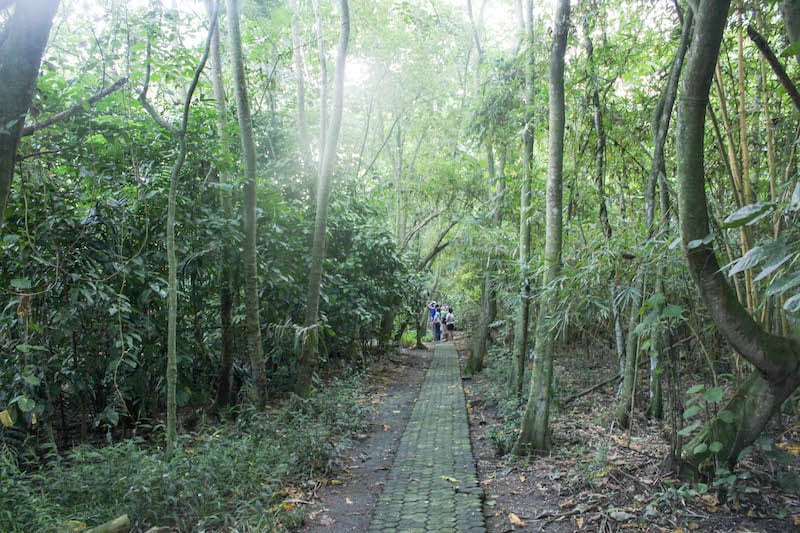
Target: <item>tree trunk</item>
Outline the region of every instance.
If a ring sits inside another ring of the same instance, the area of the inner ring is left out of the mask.
[[[783,0],[782,9],[783,18],[790,45],[800,40],[800,0]],[[800,55],[795,55],[795,56],[800,62]]]
[[[319,304],[325,249],[329,201],[335,159],[343,108],[344,71],[349,41],[350,26],[348,0],[340,0],[341,18],[341,30],[339,40],[334,78],[334,98],[330,122],[325,129],[325,135],[317,183],[316,212],[313,242],[311,252],[311,264],[306,303],[305,324],[309,332],[301,350],[296,386],[296,392],[301,395],[307,395],[310,391],[319,356]]]
[[[465,369],[465,375],[471,376],[482,370],[489,340],[490,324],[494,321],[496,313],[496,305],[495,292],[491,275],[493,268],[493,253],[489,252],[484,269],[481,291],[481,308],[479,322],[473,334],[473,345]],[[495,203],[500,199],[496,192],[497,175],[496,177],[493,146],[489,145],[487,149],[488,188],[492,204],[492,209],[495,215],[495,221],[499,222],[500,207]]]
[[[653,132],[654,142],[653,157],[646,187],[646,228],[648,240],[656,234],[655,217],[655,189],[659,187],[661,204],[661,231],[666,233],[670,225],[670,213],[666,180],[665,156],[664,151],[671,118],[677,93],[678,83],[691,38],[694,15],[692,10],[688,10],[684,18],[680,43],[670,70],[669,78],[655,115]],[[663,415],[663,392],[662,381],[664,352],[666,331],[658,327],[651,330],[649,403],[646,413],[648,417],[660,419]],[[656,267],[654,289],[654,294],[663,294],[663,286],[664,268],[662,263],[658,263]],[[660,314],[662,303],[657,303],[654,311]]]
[[[293,59],[297,89],[297,121],[299,140],[301,146],[304,169],[307,173],[311,165],[311,153],[305,113],[305,86],[304,65],[302,49],[303,45],[301,41],[299,28],[300,20],[297,3],[297,0],[289,0],[289,6],[292,12],[292,37]]]
[[[257,176],[255,146],[251,116],[246,85],[239,19],[239,0],[227,0],[230,49],[233,70],[238,120],[245,178],[243,190],[244,224],[243,258],[246,314],[245,323],[247,350],[251,367],[252,383],[248,392],[251,400],[257,409],[261,409],[266,401],[267,384],[261,332],[257,244]]]
[[[0,122],[0,233],[4,222],[6,207],[12,183],[18,146],[27,113],[31,103],[42,57],[49,35],[52,22],[59,4],[59,0],[28,0],[17,2],[13,16],[8,20],[0,33],[5,33],[4,38],[0,44]]]
[[[564,77],[565,57],[569,27],[570,0],[559,0],[556,11],[550,62],[549,117],[549,156],[546,199],[546,237],[544,259],[546,269],[543,281],[544,290],[560,276],[561,264],[563,223],[562,218],[563,168],[565,117]],[[536,351],[530,385],[530,392],[522,422],[520,434],[512,452],[518,455],[537,450],[545,450],[550,447],[549,420],[555,337],[554,331],[549,327],[548,316],[552,303],[542,300],[537,323]]]
[[[234,266],[237,262],[234,258],[234,250],[232,244],[225,239],[222,246],[222,257],[220,263],[220,277],[219,282],[221,329],[221,352],[214,408],[219,409],[229,406],[232,402],[232,386],[234,355],[234,336],[233,317],[235,286]],[[228,148],[228,136],[226,132],[227,118],[226,99],[223,82],[219,30],[218,26],[212,36],[210,51],[212,86],[217,114],[216,128],[219,141],[225,152]],[[233,218],[233,204],[230,190],[224,186],[220,191],[220,206],[224,219],[230,222]],[[219,173],[220,183],[231,185],[232,181],[229,171],[225,170]],[[215,0],[205,0],[210,14],[214,12]]]
[[[521,397],[528,346],[529,313],[530,307],[530,293],[529,264],[531,239],[530,226],[530,212],[533,163],[534,129],[535,64],[534,47],[535,30],[533,18],[533,0],[528,0],[526,6],[528,27],[526,29],[529,46],[525,81],[526,89],[526,121],[523,137],[524,150],[523,155],[523,180],[520,195],[519,263],[522,284],[514,330],[514,339],[512,351],[512,364],[509,383],[510,389],[517,397]]]
[[[639,337],[635,332],[638,321],[639,310],[642,304],[642,296],[644,288],[644,284],[642,279],[643,273],[641,268],[639,268],[634,281],[634,296],[630,302],[628,325],[628,334],[626,338],[625,355],[624,362],[621,369],[622,379],[614,415],[615,420],[620,427],[626,427],[631,419],[635,394],[639,351]]]
[[[586,50],[590,88],[590,98],[592,105],[592,120],[596,135],[595,156],[595,184],[597,192],[599,205],[598,212],[598,217],[601,228],[607,240],[612,238],[612,229],[609,221],[605,191],[605,177],[606,135],[604,127],[601,101],[594,57],[594,47],[591,35],[590,17],[586,16],[583,24],[584,36],[584,45]]]
[[[778,407],[800,384],[800,346],[795,340],[770,334],[754,321],[736,297],[719,266],[712,244],[702,242],[710,232],[704,174],[704,124],[709,91],[726,21],[729,4],[727,0],[700,0],[697,11],[695,38],[687,59],[686,71],[682,79],[680,93],[688,96],[680,100],[678,109],[676,149],[678,162],[679,200],[682,241],[690,270],[703,300],[719,330],[735,350],[755,366],[755,370],[718,415],[708,423],[687,447],[685,458],[697,471],[708,472],[719,462],[734,464],[744,448],[754,442]]]

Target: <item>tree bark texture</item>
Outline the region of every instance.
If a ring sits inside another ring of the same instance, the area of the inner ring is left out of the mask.
[[[311,329],[301,351],[295,391],[302,395],[306,395],[311,391],[313,376],[319,359],[319,306],[325,250],[329,203],[332,181],[333,168],[336,158],[336,151],[342,119],[344,91],[344,74],[349,41],[350,24],[348,0],[340,0],[340,9],[341,25],[334,77],[334,91],[330,122],[324,130],[325,134],[317,182],[316,208],[314,234],[311,252],[311,265],[306,302],[305,325]]]
[[[245,326],[247,341],[247,350],[250,361],[253,382],[249,392],[251,400],[260,409],[264,404],[266,397],[266,374],[261,334],[257,246],[257,176],[255,146],[251,116],[246,85],[239,19],[239,0],[228,0],[227,4],[231,62],[232,63],[240,137],[245,176],[243,193],[244,207],[244,235],[243,256],[246,313]]]
[[[712,419],[687,447],[685,459],[699,471],[709,471],[718,463],[734,464],[743,448],[754,442],[778,407],[800,384],[800,345],[794,340],[770,334],[754,321],[739,301],[720,268],[712,244],[703,241],[710,233],[704,175],[704,124],[708,97],[729,7],[729,0],[700,0],[696,14],[695,38],[687,58],[686,71],[682,79],[677,124],[677,152],[679,187],[679,202],[682,240],[689,267],[704,303],[720,331],[736,351],[752,364],[756,369],[723,409],[728,415]],[[714,454],[700,444],[716,443],[720,449]]]
[[[24,126],[25,119],[32,100],[41,61],[55,14],[60,0],[27,0],[23,2],[17,2],[14,13],[2,29],[6,33],[5,38],[0,45],[0,116],[0,232],[3,226],[5,210],[10,192],[19,142]]]
[[[546,198],[546,236],[544,257],[545,269],[543,284],[545,289],[560,276],[563,228],[562,211],[564,138],[565,124],[565,103],[564,80],[565,56],[569,28],[570,10],[570,0],[561,0],[557,3],[550,61],[549,108],[549,156]],[[550,444],[549,420],[555,337],[555,332],[549,327],[548,316],[552,303],[542,300],[537,323],[536,354],[531,375],[530,390],[519,437],[514,447],[514,453],[521,454],[536,450],[547,450]]]

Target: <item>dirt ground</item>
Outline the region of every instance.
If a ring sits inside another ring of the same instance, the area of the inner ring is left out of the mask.
[[[668,447],[664,425],[637,420],[628,432],[613,427],[609,422],[614,402],[615,386],[613,382],[560,408],[552,421],[554,453],[529,460],[512,459],[497,452],[497,433],[505,421],[482,395],[487,376],[481,375],[464,382],[470,420],[472,444],[480,481],[485,493],[484,513],[488,532],[539,531],[554,533],[642,531],[680,533],[689,532],[764,533],[800,531],[800,501],[797,496],[778,487],[776,480],[786,468],[756,454],[742,463],[742,478],[733,485],[737,492],[723,503],[714,487],[705,494],[694,493],[679,481],[668,478],[662,466]],[[373,406],[368,433],[360,436],[342,459],[345,468],[309,490],[304,532],[365,532],[432,355],[432,351],[405,350],[373,365],[372,384],[366,399]],[[795,419],[786,428],[779,446],[790,452],[800,451],[800,426]],[[559,382],[564,399],[585,388],[585,383]],[[556,372],[564,377],[573,374],[561,366]],[[467,353],[459,344],[462,360]],[[794,461],[795,476],[800,461]]]

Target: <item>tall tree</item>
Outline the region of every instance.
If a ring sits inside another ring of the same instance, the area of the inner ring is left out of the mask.
[[[235,288],[234,255],[234,246],[226,240],[223,244],[220,272],[219,289],[221,328],[221,352],[215,399],[215,408],[223,408],[231,404],[234,355],[234,330],[233,317]],[[219,25],[217,24],[210,43],[211,79],[217,115],[216,129],[223,150],[228,150],[227,117],[227,110],[222,68],[222,57],[220,47]],[[218,177],[221,183],[228,186],[220,188],[219,199],[223,217],[229,221],[233,219],[233,201],[230,187],[232,180],[229,168],[218,169]],[[206,0],[207,8],[212,17],[217,11],[215,0]]]
[[[737,297],[719,265],[711,239],[704,171],[704,126],[710,88],[726,23],[729,0],[699,0],[695,12],[695,35],[687,59],[680,90],[681,98],[678,105],[676,147],[678,167],[681,237],[688,264],[703,301],[720,332],[740,355],[753,364],[754,370],[717,415],[708,422],[689,444],[685,458],[696,470],[705,471],[713,470],[717,464],[733,465],[744,448],[754,442],[776,410],[800,385],[800,344],[792,339],[771,334],[752,318]]]
[[[52,22],[59,4],[59,0],[20,0],[15,4],[13,15],[0,30],[0,112],[0,231],[2,231],[6,207],[12,183],[18,146],[28,111],[31,104],[42,57],[49,35]],[[8,8],[8,4],[4,4],[0,9]]]
[[[167,219],[165,231],[168,268],[168,329],[166,381],[167,385],[166,455],[172,455],[177,439],[177,343],[178,293],[176,244],[175,233],[178,189],[181,173],[187,154],[187,145],[186,138],[193,95],[208,58],[212,37],[216,29],[217,19],[217,9],[214,10],[203,54],[195,70],[184,99],[180,123],[176,126],[160,115],[148,100],[147,96],[150,80],[150,64],[151,42],[146,45],[148,55],[143,86],[138,98],[145,109],[159,125],[171,133],[178,145],[178,154],[171,170],[168,196]]]
[[[550,59],[548,172],[546,188],[546,228],[544,258],[545,272],[542,285],[545,293],[561,274],[563,221],[562,216],[563,168],[565,119],[564,71],[570,13],[570,0],[560,0],[556,6],[555,23]],[[529,396],[521,426],[520,434],[513,450],[515,454],[523,454],[535,450],[546,450],[550,447],[549,420],[555,337],[555,332],[549,325],[549,312],[551,305],[547,298],[542,298],[538,315],[536,337],[536,353],[531,378]]]
[[[239,127],[245,176],[243,192],[244,206],[244,234],[243,259],[244,269],[246,314],[245,325],[248,351],[253,379],[250,395],[252,401],[259,408],[263,407],[266,393],[266,374],[261,333],[257,245],[257,176],[255,143],[245,75],[239,19],[239,0],[228,0],[227,6],[229,41]]]
[[[317,181],[316,209],[313,241],[311,251],[311,264],[306,301],[305,324],[309,331],[300,353],[296,387],[298,393],[304,395],[310,392],[319,356],[319,306],[323,267],[325,256],[325,245],[328,217],[328,211],[334,165],[343,111],[345,66],[349,41],[350,25],[348,0],[340,0],[340,17],[341,23],[334,78],[334,91],[330,122],[324,125]],[[327,105],[323,96],[321,106],[325,109]],[[323,82],[323,95],[325,91]]]
[[[533,164],[534,133],[535,61],[534,46],[535,34],[533,0],[528,0],[526,4],[526,14],[527,58],[525,74],[525,127],[523,131],[523,160],[522,183],[520,195],[519,250],[520,273],[522,282],[514,332],[514,341],[512,351],[512,364],[510,375],[510,389],[516,396],[521,396],[528,348],[530,301],[530,292],[529,265],[531,241],[530,213]]]

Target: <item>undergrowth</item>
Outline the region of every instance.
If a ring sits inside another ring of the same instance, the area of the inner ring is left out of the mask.
[[[101,448],[80,446],[62,455],[52,455],[44,467],[20,463],[12,450],[0,449],[0,520],[4,532],[40,532],[76,531],[105,522],[123,514],[129,515],[134,531],[143,531],[152,526],[169,526],[182,531],[282,531],[297,525],[303,517],[294,500],[303,494],[301,487],[335,466],[339,452],[353,434],[363,429],[365,407],[360,398],[360,379],[332,382],[309,399],[294,398],[264,412],[242,411],[235,422],[180,436],[177,451],[171,459],[164,458],[163,449],[140,439],[131,439]]]

